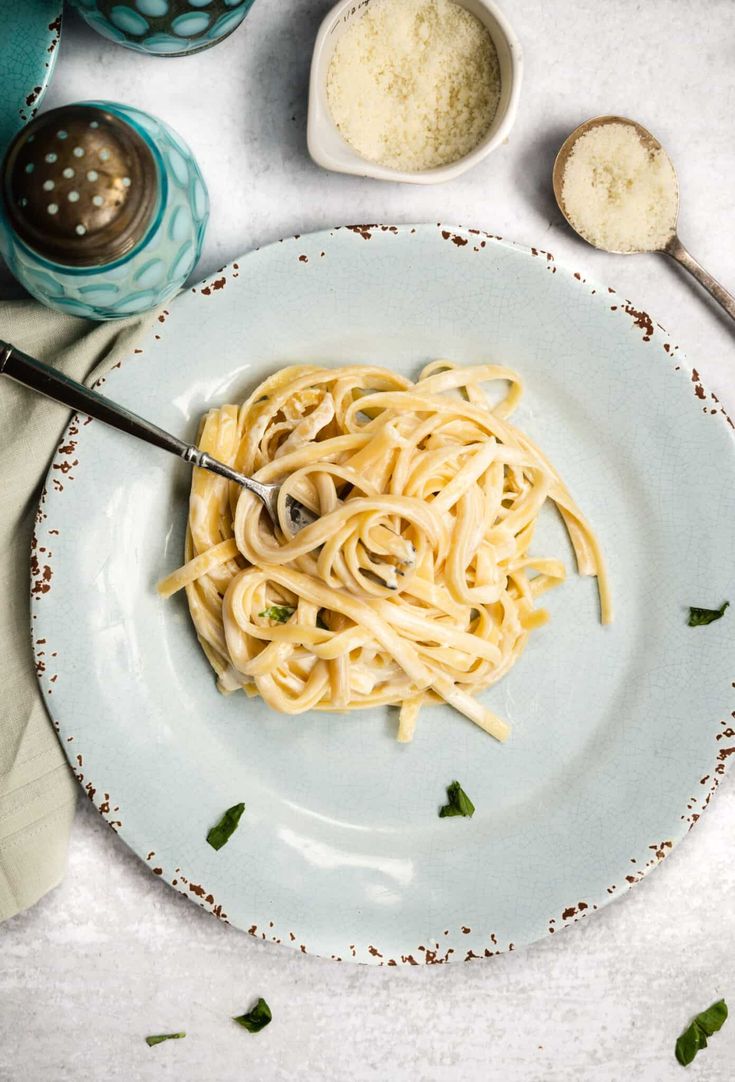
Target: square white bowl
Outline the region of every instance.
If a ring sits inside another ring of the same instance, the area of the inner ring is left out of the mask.
[[[339,0],[323,20],[316,39],[311,66],[307,130],[307,144],[310,155],[317,164],[329,170],[390,181],[424,184],[437,183],[453,179],[477,164],[506,139],[514,122],[518,106],[522,78],[523,60],[519,42],[505,17],[491,0],[454,0],[479,19],[489,32],[498,54],[501,84],[500,97],[492,124],[483,138],[471,152],[456,161],[428,170],[409,172],[387,167],[364,158],[343,137],[332,118],[327,95],[327,76],[334,49],[340,36],[354,19],[360,18],[373,0]]]

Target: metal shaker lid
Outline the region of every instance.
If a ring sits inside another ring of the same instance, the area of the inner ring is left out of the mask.
[[[127,123],[109,111],[92,105],[69,105],[39,115],[18,134],[7,151],[2,168],[2,196],[9,222],[22,240],[38,254],[57,263],[78,267],[103,265],[123,257],[144,237],[157,203],[157,172],[152,152],[142,137]]]

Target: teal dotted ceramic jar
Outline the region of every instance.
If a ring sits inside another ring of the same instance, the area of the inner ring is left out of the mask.
[[[17,135],[3,161],[0,209],[0,250],[13,274],[34,297],[52,308],[98,320],[112,319],[152,309],[166,303],[182,286],[199,258],[209,212],[207,189],[191,150],[171,128],[153,116],[131,107],[107,102],[84,102],[43,113]]]
[[[161,56],[182,56],[211,47],[230,34],[244,19],[254,0],[72,0],[90,26],[109,39],[135,50]]]

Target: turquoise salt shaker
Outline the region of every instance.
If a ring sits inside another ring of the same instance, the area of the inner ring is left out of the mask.
[[[209,212],[207,189],[198,166],[188,147],[173,130],[156,118],[130,106],[98,101],[74,104],[40,114],[15,137],[3,161],[0,182],[0,251],[13,274],[33,296],[51,308],[97,320],[113,319],[162,306],[181,288],[199,258]]]
[[[255,0],[72,0],[73,4],[92,27],[104,36],[134,50],[160,56],[177,56],[188,55],[213,46],[233,32],[244,19]]]

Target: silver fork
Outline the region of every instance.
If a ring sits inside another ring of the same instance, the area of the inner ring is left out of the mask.
[[[275,483],[263,483],[241,474],[193,445],[188,444],[157,426],[5,342],[0,340],[0,373],[29,388],[73,410],[84,414],[173,454],[194,466],[210,471],[238,484],[255,494],[262,502],[273,524],[280,528],[277,511],[278,494],[281,486]],[[292,534],[317,520],[319,516],[291,496],[286,496],[286,508]]]

